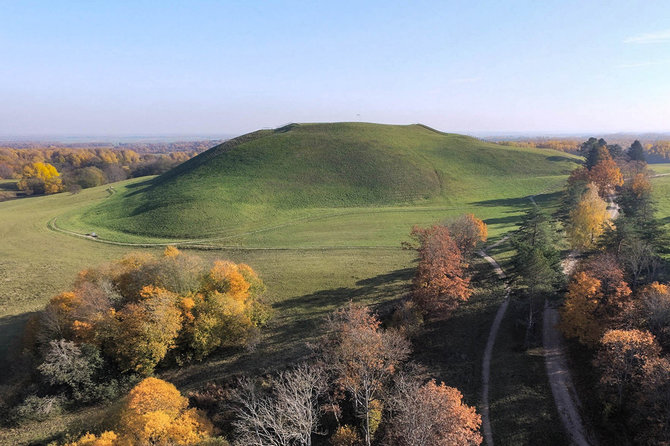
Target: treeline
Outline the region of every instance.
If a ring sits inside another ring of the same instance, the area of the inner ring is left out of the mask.
[[[12,149],[46,149],[50,150],[65,149],[99,149],[122,150],[131,150],[139,154],[156,153],[187,152],[201,152],[210,148],[223,142],[223,140],[200,140],[195,141],[157,142],[153,143],[147,142],[135,142],[111,144],[106,142],[92,143],[65,143],[25,142],[4,142],[0,143],[0,147]]]
[[[135,177],[161,174],[196,155],[197,151],[167,153],[163,154],[139,154],[132,150],[120,150],[105,148],[20,149],[0,148],[0,179],[19,178],[18,188],[27,195],[56,193],[66,190],[75,193],[82,189]]]
[[[564,205],[560,216],[567,229],[568,240],[580,259],[571,269],[567,291],[561,313],[561,328],[566,337],[576,340],[582,347],[595,377],[596,400],[589,403],[597,415],[595,420],[606,434],[608,444],[667,444],[670,440],[670,294],[668,285],[658,282],[663,277],[667,238],[660,221],[656,218],[649,172],[643,160],[617,164],[609,147],[596,141],[587,155],[586,165],[571,174],[564,196]],[[641,153],[641,145],[635,143],[628,153]],[[627,172],[624,183],[621,169]]]
[[[664,140],[642,143],[638,139],[631,142],[618,141],[612,144],[608,144],[604,139],[591,138],[587,141],[581,141],[573,138],[559,139],[550,138],[524,139],[515,140],[507,140],[495,141],[499,144],[509,146],[537,148],[551,149],[568,153],[585,156],[592,145],[594,141],[606,146],[610,147],[615,157],[620,156],[625,156],[633,145],[639,145],[642,150],[644,159],[651,163],[664,163],[670,161],[670,141]],[[628,146],[627,151],[622,148]]]

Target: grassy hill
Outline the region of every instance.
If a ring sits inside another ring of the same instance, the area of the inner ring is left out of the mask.
[[[263,130],[244,135],[215,147],[155,179],[130,186],[101,203],[75,215],[60,220],[69,229],[85,231],[95,230],[108,239],[125,239],[130,234],[161,239],[247,236],[251,233],[291,222],[378,210],[433,210],[466,205],[485,207],[486,201],[526,196],[559,184],[574,165],[574,159],[558,152],[501,146],[460,135],[442,133],[421,125],[396,126],[361,123],[337,123],[333,124],[294,124],[274,130]],[[268,240],[258,240],[258,245],[267,246]]]

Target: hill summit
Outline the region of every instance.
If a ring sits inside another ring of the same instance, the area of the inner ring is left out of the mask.
[[[442,204],[502,196],[512,188],[518,188],[531,177],[563,175],[570,171],[571,159],[557,152],[501,146],[461,135],[443,133],[419,124],[402,126],[361,123],[327,123],[323,124],[292,124],[272,130],[260,130],[233,139],[216,146],[162,175],[118,194],[89,210],[82,217],[84,221],[119,231],[152,236],[192,238],[221,233],[233,227],[296,217],[328,208]]]

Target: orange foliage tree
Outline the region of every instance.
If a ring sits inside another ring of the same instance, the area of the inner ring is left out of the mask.
[[[467,255],[472,253],[479,244],[486,241],[488,236],[488,229],[486,224],[472,214],[465,214],[444,224],[449,229],[451,237],[455,240],[462,254]]]
[[[410,352],[410,343],[396,330],[383,330],[380,326],[380,321],[365,307],[352,304],[335,312],[327,322],[328,334],[321,344],[325,360],[336,378],[336,384],[350,395],[354,403],[356,415],[363,421],[363,429],[366,445],[370,445],[381,415],[380,398],[389,379],[408,356]]]
[[[600,342],[600,349],[594,363],[600,368],[602,373],[600,381],[606,388],[611,389],[616,396],[617,402],[620,406],[624,398],[630,391],[638,388],[645,378],[645,367],[650,360],[658,358],[661,350],[653,335],[649,331],[633,330],[609,330],[603,336]]]
[[[607,328],[621,327],[624,323],[624,316],[632,311],[631,291],[624,279],[624,275],[614,256],[607,254],[601,254],[590,259],[583,264],[578,272],[574,274],[569,284],[566,299],[561,311],[561,327],[566,336],[576,338],[582,343],[591,347],[595,347]]]
[[[188,407],[188,401],[171,383],[155,378],[146,378],[134,387],[127,396],[115,431],[107,431],[98,436],[88,433],[75,442],[66,444],[66,446],[106,446],[117,445],[121,446],[150,445],[162,446],[181,445],[194,445],[199,444],[211,437],[214,430],[213,425],[200,411]]]
[[[422,446],[426,445],[443,446],[468,446],[481,444],[482,440],[479,430],[481,423],[481,417],[476,413],[475,408],[465,405],[462,401],[462,394],[456,389],[441,383],[437,385],[433,379],[422,386],[418,381],[400,379],[393,400],[394,415],[391,421],[391,434],[394,444],[401,446]]]
[[[465,275],[465,269],[467,265],[457,244],[446,227],[437,225],[429,228],[414,227],[411,234],[419,243],[418,249],[419,263],[413,282],[412,298],[425,312],[434,313],[448,313],[454,310],[460,302],[466,301],[471,296],[470,278]]]
[[[612,195],[614,192],[615,187],[623,185],[623,176],[615,161],[611,159],[604,159],[594,166],[592,168],[589,175],[590,181],[597,185],[600,196],[605,197]]]
[[[211,436],[213,432],[213,426],[202,413],[192,408],[188,409],[188,401],[171,383],[155,378],[146,378],[130,391],[123,409],[117,431],[128,444],[136,444],[169,445],[173,444],[188,445],[196,444]]]

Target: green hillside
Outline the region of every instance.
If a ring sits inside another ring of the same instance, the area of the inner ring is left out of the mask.
[[[360,123],[337,123],[333,124],[294,124],[274,130],[262,130],[242,136],[215,147],[155,179],[129,187],[81,214],[61,220],[72,229],[95,228],[103,234],[130,234],[161,238],[199,238],[233,234],[242,227],[249,231],[292,221],[340,213],[345,210],[395,207],[410,208],[474,204],[486,200],[521,197],[559,183],[574,165],[573,159],[557,152],[500,146],[465,136],[442,133],[421,125],[397,126]]]

